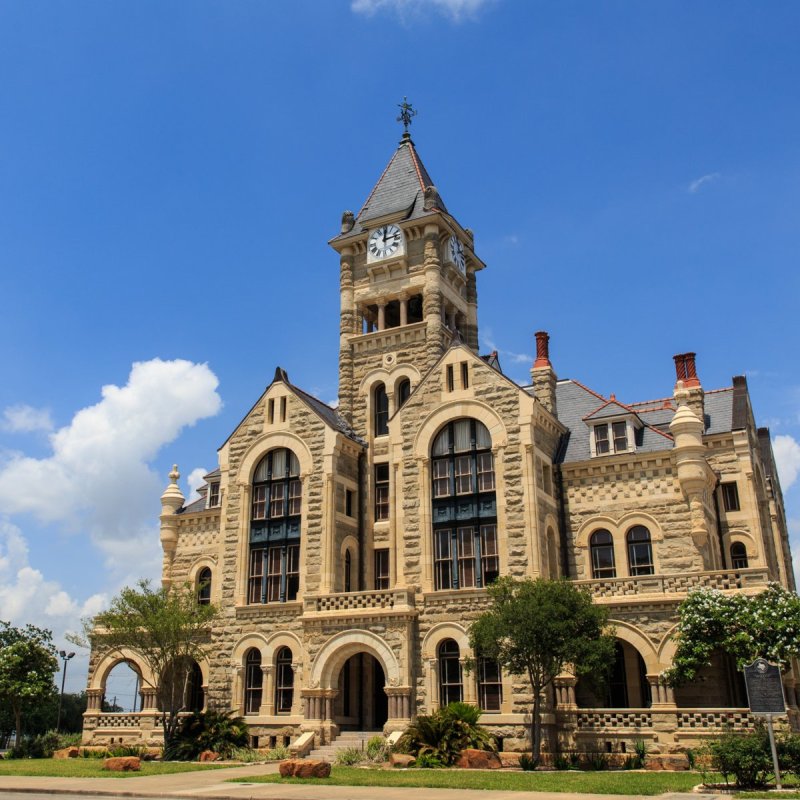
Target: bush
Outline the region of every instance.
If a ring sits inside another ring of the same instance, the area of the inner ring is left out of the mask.
[[[524,771],[534,771],[537,767],[537,760],[526,754],[521,754],[519,761],[520,768]],[[567,768],[565,767],[560,767],[556,764],[556,769]],[[556,762],[558,762],[559,756],[556,757]]]
[[[258,750],[247,747],[234,747],[230,753],[230,757],[232,760],[239,761],[246,763],[251,763],[269,760],[267,754]]]
[[[560,753],[554,755],[553,767],[557,770],[569,770],[571,765],[568,757]],[[522,758],[521,756],[520,761],[521,763]]]
[[[800,778],[800,734],[788,734],[777,741],[776,745],[778,753],[779,766],[782,771],[792,774]]]
[[[358,764],[365,758],[365,753],[360,749],[356,747],[349,747],[341,749],[337,752],[335,762],[337,765],[344,766],[353,766]]]
[[[609,769],[609,759],[607,754],[602,752],[592,752],[590,753],[586,753],[585,760],[585,769],[592,771],[601,771]]]
[[[140,745],[119,745],[114,747],[109,748],[107,752],[109,757],[137,757],[144,759],[147,752],[147,747]]]
[[[267,760],[272,761],[284,760],[290,757],[291,753],[289,747],[282,745],[277,745],[276,747],[266,752],[266,756]]]
[[[70,745],[62,743],[62,737],[55,731],[52,730],[45,733],[30,737],[25,738],[13,748],[9,752],[8,757],[17,759],[30,758],[34,759],[47,758],[52,758],[54,751]]]
[[[384,736],[376,735],[369,739],[366,746],[366,754],[369,761],[379,763],[385,761],[388,757],[389,750]]]
[[[416,766],[420,768],[441,768],[447,766],[440,758],[430,753],[422,753],[416,757]]]
[[[243,748],[248,745],[249,735],[247,726],[242,718],[234,716],[229,713],[211,712],[194,712],[181,720],[176,736],[169,749],[165,749],[164,757],[168,760],[194,760],[204,751],[213,751],[225,758],[229,758],[236,748]]]
[[[773,769],[770,747],[766,731],[763,726],[750,733],[725,733],[715,741],[710,742],[708,746],[712,768],[721,773],[728,784],[729,776],[734,777],[737,788],[748,788],[764,786]]]

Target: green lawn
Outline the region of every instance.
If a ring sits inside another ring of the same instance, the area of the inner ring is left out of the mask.
[[[96,759],[77,758],[60,760],[50,759],[16,759],[0,760],[0,777],[7,775],[26,776],[79,777],[101,777],[122,778],[193,771],[205,769],[218,769],[233,765],[168,762],[142,762],[142,769],[138,772],[113,772],[103,770],[103,759]]]
[[[703,780],[699,773],[679,772],[544,772],[441,770],[414,769],[408,770],[364,769],[353,767],[334,767],[330,779],[310,779],[282,778],[276,774],[257,776],[232,780],[253,783],[299,783],[358,786],[447,788],[589,793],[632,795],[655,795],[663,793],[689,791]]]

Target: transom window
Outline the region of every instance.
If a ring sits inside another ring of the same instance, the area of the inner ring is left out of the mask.
[[[645,575],[650,575],[654,573],[654,567],[650,531],[644,526],[639,525],[631,527],[626,535],[629,565],[629,572],[630,576]]]
[[[617,422],[598,424],[593,426],[595,449],[596,455],[625,452],[629,451],[628,426],[625,421],[617,421]]]
[[[734,542],[731,546],[730,550],[732,567],[734,569],[747,569],[749,565],[745,544],[741,542]]]
[[[462,670],[460,660],[460,650],[458,644],[452,639],[444,639],[438,648],[439,684],[440,706],[445,707],[452,702],[461,702],[463,698],[463,687]]]
[[[302,486],[298,459],[291,450],[281,448],[270,451],[259,463],[254,474],[252,490],[248,600],[251,604],[296,600],[299,587],[300,536],[302,505]]]
[[[613,543],[613,538],[609,531],[601,529],[596,531],[591,535],[590,542],[590,546],[592,570],[592,577],[596,579],[612,578],[616,577],[615,557]]]
[[[292,653],[290,649],[284,646],[278,651],[276,659],[275,704],[275,712],[279,714],[288,714],[292,711],[294,683],[294,671],[292,665]]]
[[[440,590],[485,587],[499,576],[498,540],[494,466],[490,435],[483,423],[473,419],[460,419],[447,424],[434,439],[432,447],[433,545],[435,589]]]

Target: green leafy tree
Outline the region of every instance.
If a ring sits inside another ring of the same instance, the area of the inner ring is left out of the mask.
[[[512,674],[526,676],[531,686],[533,697],[530,731],[533,760],[538,763],[541,750],[541,695],[561,672],[569,670],[577,677],[588,676],[601,685],[614,660],[614,640],[610,632],[604,632],[608,617],[604,607],[594,605],[588,592],[565,580],[526,579],[522,580],[506,577],[498,580],[487,589],[492,603],[491,608],[476,619],[470,627],[470,641],[474,651],[484,657],[497,660],[503,669]]]
[[[22,740],[23,717],[51,698],[55,691],[53,674],[59,669],[51,632],[31,625],[20,628],[12,626],[8,622],[0,621],[0,704],[10,709],[14,722],[17,744]]]
[[[678,608],[679,620],[675,636],[677,647],[672,666],[665,674],[667,681],[676,687],[694,679],[701,668],[710,665],[714,651],[722,651],[733,657],[739,671],[759,657],[779,666],[782,671],[788,669],[792,658],[800,657],[800,596],[773,583],[759,595],[726,594],[718,590],[705,588],[691,592]]]
[[[193,586],[153,589],[148,581],[143,580],[138,583],[136,588],[126,587],[112,602],[108,610],[100,613],[92,619],[93,628],[90,635],[96,647],[105,652],[130,650],[137,654],[152,672],[159,707],[162,713],[165,747],[167,755],[171,752],[178,728],[180,711],[185,711],[193,663],[205,657],[211,623],[218,613],[216,607],[210,604],[198,604]]]

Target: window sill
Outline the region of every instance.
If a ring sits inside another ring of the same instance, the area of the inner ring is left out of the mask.
[[[273,602],[261,604],[256,604],[236,605],[235,612],[237,618],[246,618],[258,616],[267,613],[281,612],[288,614],[298,614],[302,613],[303,607],[302,601],[295,600],[287,602]]]
[[[449,600],[462,600],[470,598],[484,598],[488,597],[487,588],[468,587],[468,588],[437,590],[423,593],[423,602],[425,603],[430,601],[437,602]]]

